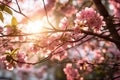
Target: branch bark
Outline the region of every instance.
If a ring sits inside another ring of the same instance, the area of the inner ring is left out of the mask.
[[[120,41],[120,36],[117,32],[117,31],[114,26],[111,19],[109,18],[110,16],[107,10],[103,4],[102,4],[101,0],[93,0],[93,1],[96,6],[96,7],[99,11],[102,16],[103,16],[106,23],[106,25],[113,39],[116,40],[115,42],[114,42],[118,49],[120,50],[120,43],[118,41]]]

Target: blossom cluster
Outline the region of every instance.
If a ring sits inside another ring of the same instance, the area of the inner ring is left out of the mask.
[[[64,68],[64,71],[67,76],[67,80],[80,80],[79,76],[80,77],[78,70],[73,68],[72,65],[72,63],[71,65],[70,63],[66,65],[66,68]]]
[[[94,29],[98,30],[104,25],[103,18],[99,13],[95,13],[97,12],[92,8],[90,8],[86,7],[86,8],[81,11],[80,11],[76,14],[76,18],[74,22],[75,22],[75,26],[84,27],[89,27],[90,29]]]
[[[62,18],[59,25],[60,29],[65,30],[66,28],[69,24],[68,20],[65,16],[63,19]]]
[[[3,68],[7,67],[7,69],[9,69],[17,66],[19,67],[23,66],[24,62],[26,65],[28,61],[29,64],[36,64],[37,62],[41,63],[44,59],[45,61],[48,59],[52,60],[53,62],[56,61],[64,62],[64,61],[68,60],[64,69],[64,71],[67,77],[67,80],[82,80],[81,77],[83,78],[83,76],[79,74],[83,71],[87,70],[86,74],[87,73],[92,72],[97,65],[98,64],[103,64],[101,63],[106,61],[105,60],[106,56],[110,58],[108,54],[112,53],[116,53],[115,57],[119,55],[119,51],[113,50],[115,49],[110,48],[111,46],[113,47],[110,43],[110,45],[106,47],[107,42],[103,43],[100,43],[101,39],[97,39],[92,37],[98,35],[97,37],[99,37],[99,34],[95,33],[97,35],[94,35],[94,31],[98,31],[101,30],[105,24],[103,17],[99,13],[98,14],[94,8],[90,8],[86,7],[80,11],[78,13],[78,11],[75,6],[71,5],[72,3],[69,5],[66,4],[61,7],[60,8],[61,13],[63,13],[62,18],[57,28],[53,26],[52,27],[54,28],[48,28],[44,31],[46,32],[37,33],[37,31],[34,35],[33,33],[27,34],[23,32],[18,32],[17,29],[17,25],[16,27],[14,26],[0,27],[0,36],[3,38],[0,38],[0,50],[1,48],[0,53],[2,53],[2,56],[0,56],[0,67]],[[111,0],[112,3],[115,8],[115,15],[116,17],[120,16],[119,12],[120,10],[120,4],[119,0]],[[54,7],[56,0],[48,0],[48,4],[46,4],[46,10],[50,11]],[[37,73],[38,77],[42,77],[39,74],[43,73],[46,69],[46,68]],[[18,43],[18,44],[10,46],[9,47],[7,43],[12,43],[10,44]],[[12,47],[20,47],[20,50],[18,51],[14,48]],[[85,32],[91,33],[93,32],[92,36],[86,33],[86,35]],[[110,38],[109,35],[107,39],[113,40],[112,39],[111,35]],[[81,1],[82,0],[78,0],[80,5]],[[101,38],[101,36],[104,37],[103,33],[100,37]],[[80,46],[78,46],[82,44],[84,45]],[[70,61],[72,63],[69,63],[69,59]],[[75,16],[72,14],[76,14]],[[65,16],[67,17],[63,17],[63,15]],[[48,22],[50,22],[49,20],[48,18]],[[47,29],[51,29],[47,31]],[[104,53],[108,53],[107,55]],[[94,67],[94,63],[96,64]],[[118,3],[117,4],[117,5],[114,4]],[[6,39],[6,41],[3,40]],[[110,47],[109,48],[109,49],[106,48]],[[8,52],[8,53],[5,52],[9,51]],[[34,58],[38,57],[37,58],[37,59]],[[112,60],[111,63],[113,63]],[[25,45],[28,44],[27,46]],[[72,49],[74,48],[75,50]]]

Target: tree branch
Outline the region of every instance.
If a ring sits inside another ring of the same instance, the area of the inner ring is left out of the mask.
[[[120,50],[120,43],[119,40],[120,42],[120,37],[118,33],[117,32],[117,31],[114,26],[113,21],[109,18],[110,16],[107,10],[103,4],[102,5],[101,0],[93,0],[94,3],[102,16],[103,16],[106,23],[107,28],[109,31],[113,39],[117,41],[114,42],[119,50]]]
[[[29,20],[32,21],[30,18],[23,13],[19,11],[16,10],[10,6],[6,4],[1,1],[0,2],[0,3],[8,7],[17,13],[21,14],[23,16]]]
[[[120,41],[117,41],[106,36],[104,36],[100,34],[95,33],[87,31],[82,30],[80,31],[86,34],[95,36],[106,40],[112,42],[117,43],[115,42],[120,43]]]
[[[114,79],[120,78],[120,76],[116,76],[118,77],[114,77],[113,80],[116,80]]]
[[[45,1],[43,0],[43,3],[45,12],[47,19],[47,21],[51,27],[55,30],[57,29],[51,24],[51,22],[49,20],[48,16],[47,9],[45,5]]]
[[[20,13],[21,11],[21,10],[17,0],[15,0],[19,10]]]

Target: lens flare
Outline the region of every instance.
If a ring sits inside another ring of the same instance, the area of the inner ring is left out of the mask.
[[[43,24],[42,21],[38,20],[35,21],[31,22],[29,22],[26,26],[26,32],[29,33],[37,33],[41,32],[43,28]]]

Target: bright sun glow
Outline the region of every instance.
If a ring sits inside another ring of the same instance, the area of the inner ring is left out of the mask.
[[[43,24],[41,20],[35,20],[37,21],[29,22],[26,27],[27,33],[38,33],[42,31],[44,25]]]

